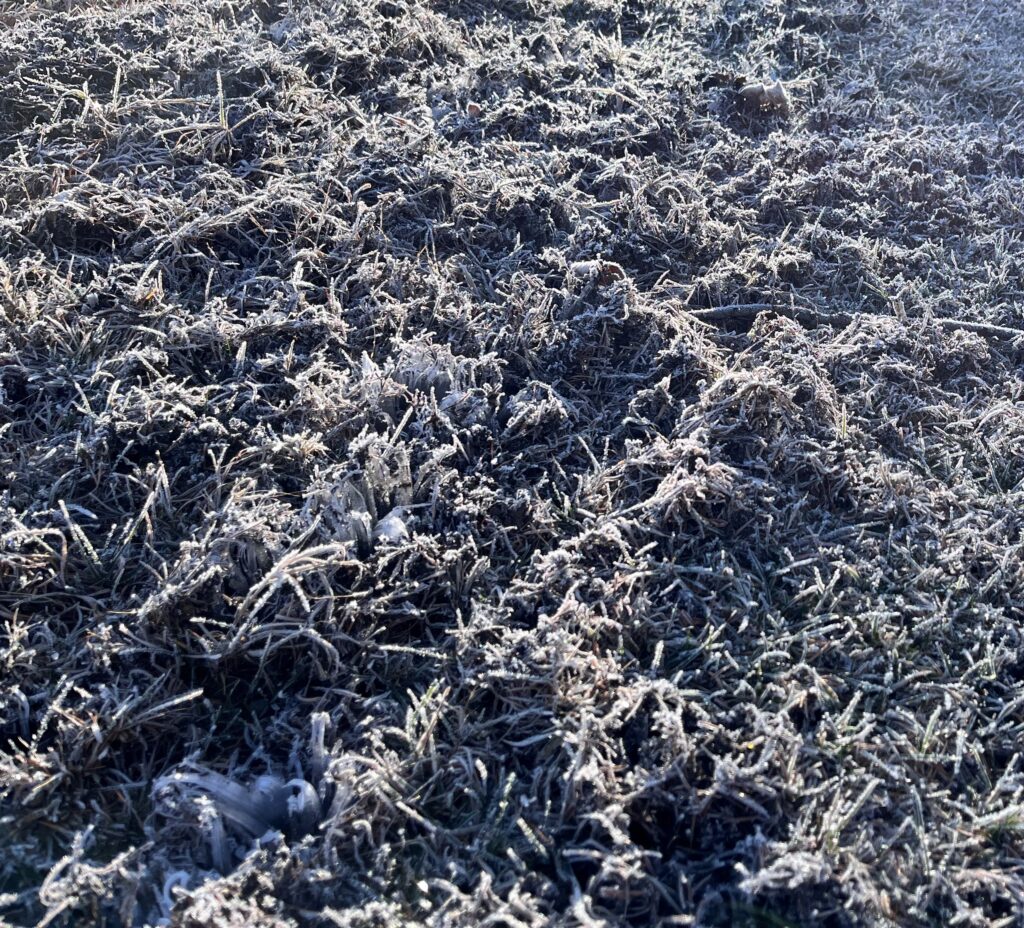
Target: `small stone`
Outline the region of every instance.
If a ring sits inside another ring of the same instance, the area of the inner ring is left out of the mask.
[[[622,266],[615,262],[600,259],[596,260],[579,261],[572,263],[569,268],[572,275],[579,279],[596,279],[600,285],[605,286],[619,280],[625,279],[626,273]]]

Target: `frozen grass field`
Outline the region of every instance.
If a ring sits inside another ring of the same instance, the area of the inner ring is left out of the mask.
[[[0,925],[209,928],[618,928],[622,926],[1018,926],[1024,919],[1024,9],[1012,0],[288,0],[23,0],[0,3]]]

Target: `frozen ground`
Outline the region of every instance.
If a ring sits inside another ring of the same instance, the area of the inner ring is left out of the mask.
[[[1024,923],[1024,283],[1024,5],[1006,0],[577,0],[565,2],[422,0],[0,1],[0,912],[8,925],[343,926],[1010,926]]]

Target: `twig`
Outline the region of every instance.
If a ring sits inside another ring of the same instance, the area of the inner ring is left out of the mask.
[[[773,311],[779,315],[792,319],[808,327],[815,327],[823,325],[848,326],[859,318],[891,318],[878,313],[847,313],[843,312],[825,313],[806,307],[797,307],[766,303],[738,303],[704,309],[688,310],[688,315],[705,322],[735,321],[752,322],[763,312]],[[996,339],[1012,341],[1024,337],[1024,330],[1000,325],[941,317],[933,317],[929,320],[923,317],[920,321],[931,321],[946,329],[969,331]]]

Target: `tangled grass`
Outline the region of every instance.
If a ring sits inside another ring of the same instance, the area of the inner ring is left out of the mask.
[[[7,925],[348,926],[1014,925],[1024,923],[1024,498],[1022,9],[998,0],[836,0],[435,0],[42,0],[0,4],[0,611],[0,910]]]

